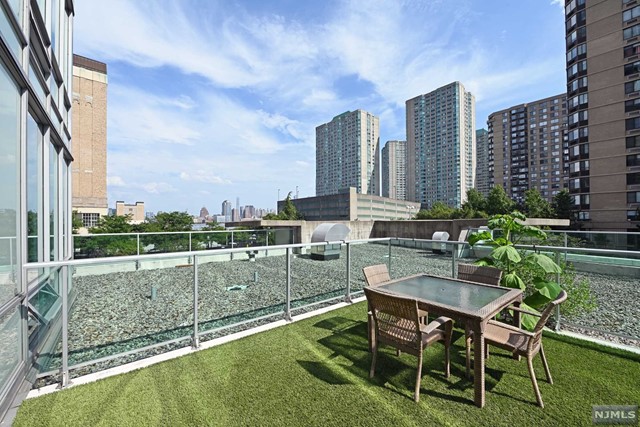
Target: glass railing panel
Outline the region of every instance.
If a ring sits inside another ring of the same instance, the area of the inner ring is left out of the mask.
[[[21,362],[22,348],[20,314],[20,307],[18,306],[12,310],[5,313],[0,319],[0,347],[0,384],[7,384],[9,378]]]
[[[230,247],[230,232],[210,231],[212,232],[202,232],[192,233],[191,242],[192,250],[203,250],[224,249]]]
[[[61,365],[61,351],[62,347],[61,340],[62,290],[62,274],[59,268],[49,269],[30,270],[33,275],[38,274],[37,278],[29,283],[28,318],[27,323],[28,327],[29,353],[37,356],[35,365],[40,373],[55,369],[59,369]]]
[[[115,355],[191,335],[193,322],[193,266],[180,260],[172,261],[169,257],[164,264],[159,264],[153,269],[138,269],[138,262],[99,263],[74,267],[72,276],[73,290],[70,299],[68,335],[69,339],[69,366]]]
[[[74,259],[97,258],[134,255],[138,254],[138,244],[136,235],[126,234],[121,235],[74,235]]]
[[[390,253],[389,241],[381,241],[379,242],[350,244],[351,260],[350,266],[351,286],[351,291],[355,293],[361,291],[366,284],[363,272],[363,268],[371,265],[384,264],[388,265]]]
[[[221,333],[207,334],[209,331],[268,316],[273,316],[270,320],[283,318],[286,286],[286,254],[284,250],[277,251],[255,250],[249,248],[245,251],[233,253],[233,260],[219,258],[198,255],[198,276],[199,280],[198,301],[198,330],[203,333],[200,339],[205,340]]]
[[[390,274],[393,279],[416,274],[428,274],[448,277],[452,277],[452,245],[444,242],[436,242],[423,240],[403,239],[392,239],[391,262]]]
[[[626,337],[634,340],[631,344],[636,346],[640,345],[640,307],[637,303],[640,299],[640,260],[621,257],[604,257],[569,251],[566,256],[568,265],[561,277],[561,284],[568,294],[568,300],[561,305],[561,329],[598,337],[618,341],[618,337]],[[622,338],[623,343],[630,343]],[[561,258],[561,266],[565,264]]]
[[[179,233],[153,234],[145,233],[140,235],[140,254],[168,253],[175,252],[185,252],[190,251],[190,237],[188,233]]]
[[[15,296],[18,290],[17,274],[18,270],[15,237],[0,237],[0,305],[5,303]]]
[[[347,256],[346,245],[336,244],[303,247],[293,257],[291,261],[291,305],[292,309],[334,298],[338,299],[346,297],[346,270]]]

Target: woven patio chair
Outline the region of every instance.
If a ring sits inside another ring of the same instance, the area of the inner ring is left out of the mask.
[[[367,286],[373,287],[389,281],[391,280],[388,269],[386,264],[378,264],[380,265],[375,265],[364,267],[363,270],[364,275]]]
[[[516,307],[511,307],[509,309],[536,316],[540,318],[532,332],[527,331],[508,324],[490,320],[486,327],[484,334],[485,346],[494,345],[512,352],[514,356],[521,356],[526,357],[529,372],[537,401],[540,407],[544,407],[543,401],[538,386],[533,365],[533,359],[539,352],[547,379],[550,384],[554,384],[552,378],[544,352],[542,342],[542,334],[544,326],[555,308],[567,299],[567,293],[563,289],[558,296],[554,300],[550,302],[542,313],[535,313]],[[473,338],[473,332],[469,336],[466,340],[466,352],[467,362],[470,358],[470,349]],[[469,363],[467,363],[467,369],[469,369]]]
[[[391,280],[388,269],[386,264],[380,264],[369,266],[363,268],[363,273],[368,287],[375,287],[381,285]],[[374,332],[373,320],[370,307],[368,307],[368,320],[367,324],[368,328],[368,337],[369,349],[371,352],[373,348]],[[428,312],[423,310],[419,310],[422,323],[427,323]],[[398,351],[398,356],[401,354]]]
[[[427,325],[420,323],[417,300],[386,293],[371,287],[363,289],[373,313],[375,336],[370,373],[370,378],[374,377],[379,345],[385,344],[418,357],[417,374],[414,395],[415,402],[419,401],[420,388],[422,372],[423,353],[430,344],[439,341],[443,341],[445,348],[445,378],[450,376],[450,348],[453,323],[451,319],[441,316]]]
[[[494,267],[472,265],[468,264],[458,264],[458,271],[457,278],[463,280],[492,285],[499,285],[502,277],[502,270]]]

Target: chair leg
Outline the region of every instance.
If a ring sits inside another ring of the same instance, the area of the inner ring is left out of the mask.
[[[452,336],[452,323],[448,322],[445,326],[445,377],[448,378],[450,377],[450,348]]]
[[[372,352],[374,346],[375,336],[374,322],[371,313],[369,313],[368,316],[367,329],[368,327],[368,338],[369,352]]]
[[[417,375],[414,396],[414,401],[419,403],[420,391],[421,380],[422,372],[423,355],[422,351],[421,351],[418,357]]]
[[[375,373],[375,369],[377,358],[377,346],[375,343],[372,350],[372,362],[370,370],[370,378],[373,378]]]
[[[544,352],[543,347],[541,342],[540,347],[540,354],[542,362],[548,382],[551,384],[553,384],[552,376],[551,375],[546,358]]]
[[[542,399],[537,382],[535,373],[533,365],[533,357],[528,355],[527,359],[527,363],[532,383],[536,397],[538,405],[544,409],[544,405]]]

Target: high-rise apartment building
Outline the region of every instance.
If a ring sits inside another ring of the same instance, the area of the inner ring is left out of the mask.
[[[565,2],[569,165],[569,187],[584,228],[602,230],[637,231],[640,220],[640,22],[640,3],[635,0],[573,0]]]
[[[406,200],[406,141],[388,140],[382,150],[382,197],[386,197],[394,199]]]
[[[550,202],[557,193],[567,186],[568,168],[568,150],[565,139],[567,124],[566,97],[564,93],[554,96],[508,108],[491,114],[488,119],[488,135],[489,159],[493,159],[493,174],[489,176],[490,186],[501,185],[509,197],[519,202],[524,202],[525,192],[529,189],[537,189],[543,197]]]
[[[490,152],[489,146],[488,133],[486,129],[476,129],[476,162],[475,183],[474,188],[486,196],[489,194],[491,187],[494,167],[492,155]]]
[[[316,127],[316,195],[321,196],[335,194],[350,187],[355,187],[357,192],[363,194],[379,195],[380,191],[379,128],[379,118],[363,110],[348,111],[333,118],[331,122]]]
[[[407,198],[422,203],[427,209],[439,201],[453,207],[460,207],[466,198],[466,192],[473,187],[475,171],[475,97],[459,82],[454,82],[431,92],[406,101],[407,157]]]
[[[26,270],[22,267],[37,262],[68,260],[73,257],[71,225],[71,173],[72,39],[73,1],[0,1],[0,420],[4,415],[28,373],[34,378],[47,357],[54,352],[61,335],[60,318],[64,285],[69,277],[61,266]],[[69,290],[70,300],[74,290]]]
[[[107,186],[107,67],[104,63],[77,55],[73,55],[73,104],[72,113],[74,126],[72,133],[73,144],[72,149],[74,160],[72,168],[72,208],[82,220],[84,227],[88,228],[96,225],[100,217],[108,214]]]

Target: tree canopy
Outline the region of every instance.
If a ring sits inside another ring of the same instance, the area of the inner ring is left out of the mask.
[[[550,203],[541,196],[540,192],[537,189],[533,188],[525,191],[525,196],[524,207],[528,217],[533,218],[550,218],[555,216],[555,213],[552,208]]]
[[[515,202],[508,197],[505,191],[501,185],[495,185],[491,190],[487,198],[486,210],[487,214],[491,215],[502,214],[507,214],[513,211],[515,206]]]
[[[291,192],[289,192],[284,202],[283,209],[277,214],[270,213],[264,216],[263,219],[268,220],[300,220],[304,218],[297,210],[291,199]]]

